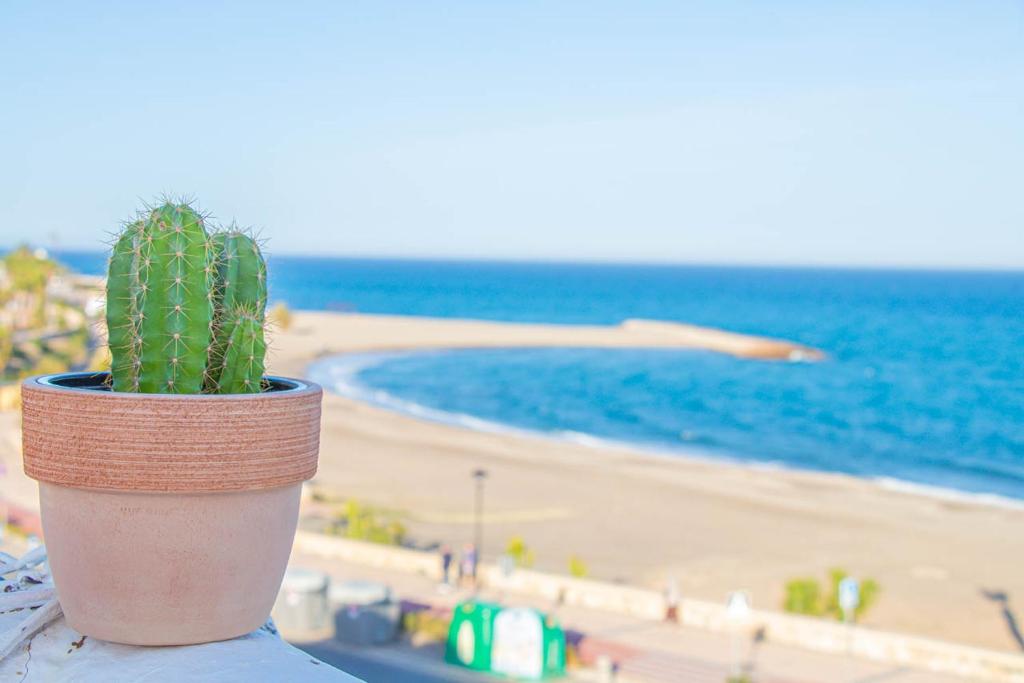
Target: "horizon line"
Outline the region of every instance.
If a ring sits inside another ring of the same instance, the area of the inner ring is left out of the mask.
[[[637,258],[616,260],[600,257],[571,259],[558,257],[511,257],[446,255],[319,254],[296,252],[278,252],[264,250],[268,257],[298,258],[318,260],[384,261],[439,263],[479,263],[537,265],[560,265],[644,267],[743,268],[825,270],[904,271],[1018,273],[1024,272],[1024,265],[994,264],[989,265],[940,263],[930,264],[912,264],[902,263],[884,264],[798,261],[787,262],[717,261],[673,261]],[[93,249],[70,247],[44,247],[47,251],[53,253],[76,253],[102,255],[107,253],[108,249]],[[6,253],[18,247],[0,247],[0,253]]]

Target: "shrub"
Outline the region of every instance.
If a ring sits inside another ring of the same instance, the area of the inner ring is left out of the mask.
[[[358,501],[350,499],[345,503],[343,511],[334,524],[327,528],[329,532],[353,539],[388,545],[401,545],[405,538],[407,531],[405,527],[393,513],[385,515],[371,506],[362,505]]]
[[[34,252],[27,246],[21,246],[7,254],[3,259],[13,290],[18,291],[41,293],[52,275],[58,270],[57,264],[53,261],[46,258],[38,258]]]
[[[783,608],[787,612],[812,616],[823,616],[843,620],[843,614],[839,604],[839,583],[849,575],[846,571],[840,568],[834,568],[829,571],[829,591],[827,595],[823,593],[819,582],[813,578],[797,578],[786,583]],[[876,602],[881,590],[880,584],[873,579],[869,578],[860,581],[860,599],[853,616],[854,620],[859,619]]]
[[[6,366],[12,351],[12,342],[10,330],[5,326],[0,326],[0,371],[2,371]]]
[[[532,567],[534,560],[534,553],[526,544],[523,538],[517,535],[510,538],[506,546],[506,553],[514,562],[517,567],[527,568]]]
[[[279,302],[273,306],[267,314],[268,322],[273,326],[281,330],[286,331],[290,328],[293,320],[293,314],[284,302]]]
[[[576,578],[584,578],[588,576],[589,572],[586,563],[578,556],[574,554],[569,557],[568,566],[570,575]]]
[[[54,374],[68,371],[68,363],[55,355],[44,355],[33,368],[26,373],[26,375],[37,374]]]
[[[813,578],[797,578],[786,583],[785,590],[784,611],[793,613],[814,616],[822,616],[824,612],[824,606],[819,582]]]

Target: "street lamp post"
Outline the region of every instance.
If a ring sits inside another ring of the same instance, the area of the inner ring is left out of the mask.
[[[473,579],[474,589],[479,585],[477,569],[482,560],[483,528],[482,524],[483,504],[484,482],[488,475],[487,471],[483,469],[476,469],[472,472],[472,476],[475,482],[475,502],[474,525],[474,545],[476,556],[476,564],[473,569]]]

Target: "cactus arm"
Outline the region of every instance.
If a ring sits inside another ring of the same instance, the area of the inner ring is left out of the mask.
[[[260,316],[266,305],[266,266],[258,245],[252,237],[235,229],[214,234],[211,239],[217,252],[217,300],[222,309],[229,312],[240,306],[248,308],[252,312]]]
[[[210,238],[214,246],[217,278],[215,289],[214,339],[210,349],[205,390],[209,392],[220,391],[221,379],[224,357],[231,332],[227,319],[236,311],[242,309],[254,316],[262,324],[264,319],[267,296],[265,263],[257,243],[248,235],[234,228],[215,234]]]
[[[109,264],[106,288],[106,318],[108,333],[108,344],[111,354],[111,365],[112,387],[115,391],[136,391],[138,386],[138,357],[136,325],[137,321],[136,280],[135,259],[138,248],[137,240],[141,232],[142,222],[136,222],[125,227],[115,244]]]
[[[211,247],[200,217],[188,205],[167,203],[152,212],[144,228],[139,255],[139,338],[141,365],[139,372],[139,390],[144,393],[199,393],[202,389],[208,349],[211,343],[211,326],[213,311]]]
[[[234,244],[235,271],[231,286],[233,290],[233,299],[229,305],[245,307],[255,314],[258,320],[263,320],[267,297],[265,261],[255,240],[248,235],[236,232],[229,237]]]
[[[218,393],[260,393],[264,369],[264,359],[266,350],[263,323],[252,310],[238,309],[228,314],[228,318],[223,327],[229,334],[225,347],[222,363]]]

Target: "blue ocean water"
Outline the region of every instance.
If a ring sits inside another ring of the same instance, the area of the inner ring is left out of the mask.
[[[692,351],[545,349],[474,350],[328,359],[311,369],[324,384],[400,410],[484,428],[514,427],[562,438],[626,442],[668,453],[692,454],[834,472],[1024,500],[1024,273],[908,271],[396,261],[279,257],[270,259],[271,297],[300,308],[577,324],[612,324],[635,317],[675,320],[792,340],[823,349],[830,357],[822,363],[781,363],[744,360]],[[59,256],[77,270],[100,272],[102,256],[64,253]]]

